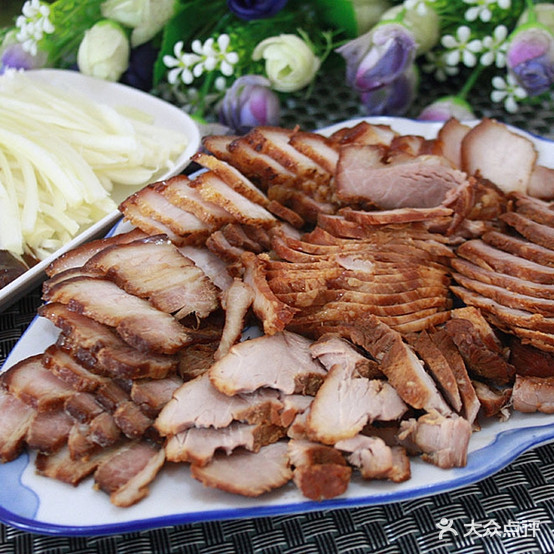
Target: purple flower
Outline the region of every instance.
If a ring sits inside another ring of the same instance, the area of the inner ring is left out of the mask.
[[[0,59],[0,75],[8,68],[21,69],[26,70],[39,68],[44,66],[46,59],[45,54],[40,52],[34,56],[23,50],[21,43],[15,43],[5,48]]]
[[[414,61],[416,50],[416,43],[412,33],[400,23],[380,23],[369,32],[351,41],[336,50],[346,61],[346,78],[349,85],[362,92],[374,90],[390,84],[398,78]]]
[[[547,91],[554,83],[554,36],[544,25],[530,23],[520,27],[514,32],[510,41],[507,53],[507,66],[509,70],[530,96],[541,94]]]
[[[418,80],[417,72],[414,65],[410,65],[405,72],[401,74],[393,81],[379,88],[368,91],[362,92],[360,97],[363,105],[368,115],[392,115],[397,116],[404,115],[412,103],[415,97]]]
[[[218,113],[220,122],[240,134],[246,133],[251,128],[262,125],[278,125],[280,116],[280,104],[278,96],[269,88],[270,83],[268,79],[257,75],[246,75],[237,79],[227,91],[220,105]]]
[[[230,10],[232,12],[238,17],[245,20],[261,19],[271,17],[280,11],[286,4],[288,0],[227,0],[227,3]]]
[[[452,117],[454,117],[460,121],[476,118],[471,107],[466,101],[459,97],[453,96],[445,96],[433,102],[423,109],[417,119],[424,121],[446,121]]]

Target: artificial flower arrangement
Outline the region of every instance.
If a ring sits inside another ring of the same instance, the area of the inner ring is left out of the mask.
[[[13,26],[0,33],[0,71],[10,67],[22,69],[41,67],[73,68],[84,73],[112,81],[118,81],[167,97],[197,118],[216,118],[234,132],[243,132],[255,125],[279,123],[279,112],[283,94],[307,94],[324,72],[341,64],[348,84],[356,91],[368,115],[404,115],[417,95],[419,80],[425,75],[438,81],[453,80],[460,89],[424,108],[419,118],[444,120],[453,115],[461,119],[474,117],[471,105],[471,92],[476,84],[489,91],[491,102],[501,104],[507,112],[516,112],[520,103],[530,103],[552,93],[554,85],[554,4],[519,0],[303,0],[54,0],[27,0]]]

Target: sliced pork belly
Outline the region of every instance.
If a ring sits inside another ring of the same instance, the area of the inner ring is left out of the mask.
[[[146,301],[125,292],[114,283],[106,280],[83,277],[76,277],[53,286],[49,300],[67,305],[70,309],[116,329],[118,333],[128,344],[142,351],[152,350],[159,353],[172,354],[191,341],[190,337],[185,328],[172,316],[156,309]]]
[[[451,118],[441,126],[437,135],[437,142],[439,145],[441,155],[450,161],[454,167],[461,169],[462,165],[461,150],[462,141],[471,128],[469,126],[462,123],[457,118]]]
[[[112,414],[115,423],[125,436],[131,439],[139,439],[146,435],[149,429],[153,425],[153,420],[141,411],[140,407],[132,401],[126,401],[119,404]]]
[[[206,486],[219,489],[229,493],[238,494],[249,497],[255,497],[284,485],[292,479],[292,472],[289,466],[287,443],[280,441],[263,447],[256,453],[245,451],[235,451],[231,455],[217,454],[211,462],[205,466],[191,465],[191,475]]]
[[[498,415],[503,419],[507,419],[507,414],[512,394],[512,388],[500,388],[490,384],[475,380],[474,379],[473,385],[481,406],[481,413],[486,417],[493,417]]]
[[[515,229],[523,236],[532,242],[547,248],[551,248],[554,244],[554,225],[551,226],[535,222],[531,219],[517,212],[508,212],[501,215],[500,219]]]
[[[228,426],[222,429],[193,427],[169,437],[165,446],[166,456],[169,461],[178,462],[189,462],[199,466],[204,466],[212,460],[216,451],[223,451],[228,455],[240,447],[256,453],[261,447],[275,442],[284,436],[284,428],[270,423],[250,424],[233,422]]]
[[[223,160],[219,159],[215,156],[211,156],[202,152],[198,152],[192,158],[195,162],[214,172],[221,180],[238,193],[244,196],[253,202],[267,208],[269,203],[267,196],[246,177],[234,167]]]
[[[126,233],[123,233],[87,242],[72,249],[56,258],[45,270],[48,276],[51,277],[66,270],[74,268],[82,267],[93,255],[107,247],[116,244],[121,244],[134,241],[145,237],[145,233],[139,229],[134,229]]]
[[[350,369],[337,365],[332,367],[314,399],[307,420],[307,434],[311,439],[327,444],[333,444],[340,440],[353,437],[361,431],[367,423],[376,420],[390,421],[400,419],[406,412],[408,408],[396,391],[388,382],[376,379],[372,380],[360,377],[354,377]]]
[[[553,227],[554,225],[554,216],[553,203],[544,201],[540,199],[531,197],[530,195],[515,192],[509,195],[510,199],[515,201],[515,211],[520,214],[526,216],[533,221]]]
[[[67,442],[70,431],[74,424],[74,420],[62,409],[43,412],[37,412],[28,428],[25,440],[28,446],[33,449],[46,454],[50,454],[56,451]]]
[[[401,422],[399,437],[401,441],[413,442],[422,452],[422,458],[431,463],[445,469],[456,467],[464,467],[467,462],[467,450],[472,431],[471,426],[467,420],[454,414],[449,417],[445,417],[434,411],[416,419],[410,419]]]
[[[554,250],[533,243],[527,240],[496,231],[491,231],[484,234],[481,238],[489,245],[534,262],[544,266],[554,267]]]
[[[183,384],[183,380],[175,374],[162,379],[143,379],[133,381],[130,396],[134,403],[140,408],[143,413],[152,418],[156,417],[164,406],[170,401],[174,392]]]
[[[175,313],[175,318],[180,319],[194,312],[200,318],[204,318],[218,307],[217,290],[201,269],[183,255],[176,247],[166,240],[146,240],[133,242],[125,245],[106,248],[91,258],[84,267],[105,275],[119,286],[131,294],[147,299],[159,310],[169,313]]]
[[[517,375],[514,384],[512,394],[512,404],[514,409],[521,412],[540,412],[550,414],[554,414],[554,378],[550,377],[537,377]]]
[[[234,217],[228,212],[216,204],[204,200],[197,190],[191,186],[189,177],[183,175],[178,175],[166,181],[162,193],[170,202],[183,210],[191,213],[207,225],[215,227],[234,221]]]
[[[554,377],[554,354],[537,348],[525,343],[521,339],[514,338],[510,343],[510,356],[509,360],[516,369],[516,373],[525,376],[548,377]]]
[[[268,196],[272,201],[276,201],[292,210],[309,223],[316,223],[318,219],[321,215],[328,215],[335,214],[337,208],[334,202],[321,199],[317,200],[310,195],[310,193],[300,190],[293,186],[281,185],[272,185],[268,191]]]
[[[63,406],[65,400],[75,393],[74,389],[43,366],[41,354],[25,358],[0,375],[0,386],[6,388],[8,392],[39,411],[55,410]]]
[[[25,437],[28,429],[32,422],[36,412],[35,409],[4,389],[0,388],[0,461],[3,463],[11,461],[19,456],[24,446]]]
[[[66,399],[64,403],[64,409],[75,421],[82,423],[88,423],[94,419],[97,416],[104,412],[103,408],[96,400],[94,394],[85,392],[78,392]]]
[[[525,259],[503,251],[493,247],[480,240],[470,240],[459,246],[456,252],[457,255],[487,270],[491,269],[497,272],[506,274],[515,277],[546,285],[552,285],[554,278],[554,268],[545,266]]]
[[[340,451],[332,447],[301,439],[291,439],[288,444],[288,454],[291,465],[294,466],[293,475],[293,480],[304,496],[312,500],[319,501],[339,496],[347,490],[352,471]]]
[[[547,167],[539,164],[535,164],[527,189],[527,193],[531,196],[550,201],[554,199],[554,168]]]
[[[386,479],[396,482],[402,482],[408,480],[411,476],[410,462],[404,448],[397,446],[390,447],[379,437],[357,435],[353,437],[337,442],[334,448],[350,453],[347,457],[348,463],[359,469],[363,479]]]
[[[179,250],[184,256],[192,260],[208,277],[217,288],[223,291],[227,289],[232,283],[233,279],[227,271],[227,266],[224,261],[204,247],[186,246],[179,247]]]
[[[355,143],[368,145],[375,144],[389,146],[397,135],[399,134],[387,125],[373,124],[366,121],[362,121],[351,127],[343,127],[333,133],[330,137],[332,141],[342,145]]]
[[[276,221],[275,217],[262,206],[252,201],[238,192],[234,190],[222,180],[213,172],[207,172],[201,174],[191,183],[198,191],[204,200],[215,203],[233,215],[236,220],[241,223],[254,225],[269,226],[273,225]]]
[[[103,448],[109,447],[118,443],[122,437],[122,432],[120,428],[116,423],[112,414],[104,411],[92,419],[89,424],[89,430],[87,434],[88,439],[93,443]]]
[[[220,428],[228,426],[233,420],[255,423],[278,421],[279,413],[283,406],[276,391],[264,389],[252,394],[229,396],[218,391],[211,383],[208,375],[204,374],[196,379],[186,382],[174,392],[173,397],[161,411],[155,422],[155,426],[162,436],[174,435],[191,427],[209,427]]]
[[[320,166],[332,176],[335,172],[339,156],[338,147],[334,141],[317,133],[309,132],[295,131],[289,140],[290,145]]]
[[[273,335],[266,335],[239,343],[234,345],[225,356],[216,362],[209,370],[209,376],[212,383],[218,390],[228,395],[234,395],[252,392],[262,388],[273,388],[288,394],[298,393],[314,394],[326,375],[326,371],[320,363],[312,358],[309,348],[311,341],[295,333],[284,331]]]
[[[95,486],[110,495],[110,501],[115,505],[121,507],[131,506],[149,494],[148,486],[154,479],[165,462],[165,455],[164,450],[144,442],[133,442],[117,449],[111,456],[102,460],[94,474]]]
[[[440,205],[445,199],[448,191],[464,183],[466,176],[463,172],[452,168],[445,159],[438,156],[420,156],[407,163],[385,164],[381,159],[381,150],[372,146],[352,145],[341,148],[335,179],[338,196],[344,201],[365,201],[381,209],[389,210],[397,208],[430,208]]]
[[[424,221],[437,218],[447,217],[453,215],[453,210],[444,206],[435,206],[431,207],[407,207],[376,211],[367,211],[355,210],[348,208],[341,210],[341,214],[348,220],[354,221],[362,225],[382,225]]]
[[[527,138],[513,132],[505,125],[488,118],[483,118],[480,123],[468,132],[463,139],[461,150],[462,169],[470,174],[478,174],[492,182],[505,192],[519,191],[526,193],[537,157],[537,153],[532,142]]]

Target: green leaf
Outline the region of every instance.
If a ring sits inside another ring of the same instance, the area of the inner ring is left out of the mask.
[[[319,14],[321,20],[332,28],[344,30],[348,38],[355,38],[358,34],[358,27],[352,0],[317,0],[316,4],[316,8]]]

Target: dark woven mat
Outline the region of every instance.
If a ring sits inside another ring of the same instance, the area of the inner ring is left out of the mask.
[[[44,553],[49,554],[79,554],[198,553],[207,554],[242,553],[271,554],[348,553],[405,554],[409,553],[518,554],[554,553],[554,443],[526,452],[505,469],[478,483],[454,491],[416,500],[373,507],[325,511],[283,516],[209,522],[171,527],[144,532],[95,537],[40,536],[0,524],[0,554]],[[283,109],[282,124],[289,127],[298,124],[305,129],[316,129],[347,119],[364,115],[354,94],[344,87],[342,75],[334,75],[321,81],[309,99],[288,99]],[[550,99],[534,107],[524,107],[515,116],[491,109],[488,99],[476,97],[473,101],[477,115],[493,117],[554,139],[554,101]],[[33,317],[40,302],[40,292],[36,289],[0,314],[0,366]],[[448,93],[448,85],[423,84],[419,100],[408,115],[415,116],[423,104]],[[440,522],[445,518],[453,527],[441,535]]]

